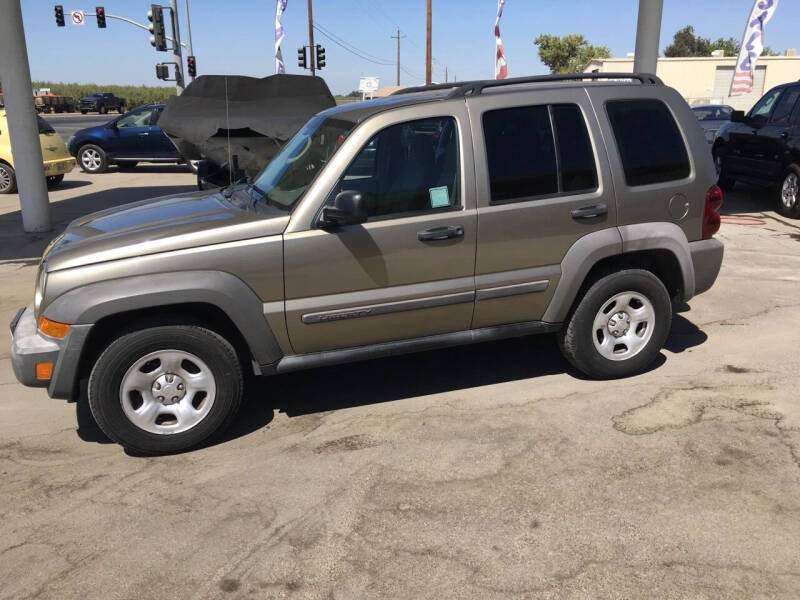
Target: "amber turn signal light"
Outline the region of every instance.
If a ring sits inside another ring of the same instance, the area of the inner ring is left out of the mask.
[[[46,335],[56,338],[64,338],[69,331],[70,325],[53,321],[42,316],[39,318],[38,327],[39,331]]]
[[[43,363],[37,363],[35,367],[36,374],[36,378],[40,380],[47,380],[51,379],[54,366],[52,362],[47,362]]]

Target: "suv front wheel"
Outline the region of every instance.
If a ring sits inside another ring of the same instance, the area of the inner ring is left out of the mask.
[[[632,268],[604,276],[588,288],[559,335],[559,346],[570,363],[585,374],[598,379],[625,377],[642,371],[656,358],[666,339],[671,325],[672,309],[670,297],[663,283],[652,272]]]
[[[122,336],[111,343],[96,361],[89,378],[88,395],[90,409],[96,421],[105,434],[126,448],[145,454],[157,454],[183,451],[198,445],[227,426],[234,417],[241,402],[243,377],[237,354],[229,342],[213,331],[198,326],[160,326],[140,330]]]

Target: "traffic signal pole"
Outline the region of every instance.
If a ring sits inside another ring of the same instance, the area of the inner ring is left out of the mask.
[[[187,56],[194,57],[194,54],[192,44],[191,28],[190,21],[189,4],[189,0],[185,0],[186,25],[187,27],[187,41],[186,46],[187,52]],[[190,74],[192,80],[194,80],[195,76]]]
[[[7,0],[3,5],[2,17],[0,21],[0,82],[2,86],[13,159],[19,191],[20,205],[24,231],[29,233],[50,231],[52,227],[51,215],[36,116],[36,112],[31,97],[31,79],[20,4],[20,0]]]
[[[310,68],[312,77],[315,76],[315,62],[316,58],[315,53],[315,47],[313,33],[313,23],[312,0],[308,0],[307,7],[308,5],[308,18],[309,40],[309,68]]]
[[[177,0],[169,0],[169,5],[170,9],[173,35],[173,54],[176,65],[175,76],[176,82],[176,89],[177,95],[181,95],[184,89],[184,70],[180,38],[180,31],[177,7]]]

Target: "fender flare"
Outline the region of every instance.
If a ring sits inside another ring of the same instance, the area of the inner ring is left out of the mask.
[[[73,325],[97,323],[102,318],[125,312],[157,307],[193,303],[209,304],[223,311],[236,327],[248,346],[253,359],[260,365],[276,363],[283,354],[264,316],[263,302],[242,280],[228,273],[219,271],[183,271],[129,277],[90,284],[66,292],[47,305],[42,313],[52,320]]]
[[[621,256],[627,253],[650,250],[666,250],[675,257],[680,267],[683,286],[683,300],[688,300],[695,295],[695,277],[693,264],[687,238],[682,229],[674,223],[664,222],[655,222],[616,227],[593,232],[580,238],[570,247],[561,263],[561,276],[553,297],[542,318],[544,322],[559,323],[564,321],[582,285],[590,271],[600,260],[613,256]]]

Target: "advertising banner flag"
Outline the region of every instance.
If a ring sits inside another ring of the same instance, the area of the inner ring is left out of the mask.
[[[756,0],[749,16],[746,26],[732,81],[729,95],[734,96],[752,93],[756,63],[764,47],[764,27],[773,15],[778,5],[778,0]]]
[[[500,30],[499,26],[504,6],[506,0],[498,0],[497,13],[494,30],[496,44],[495,67],[495,79],[504,79],[508,77],[508,70],[503,47],[500,35]]]
[[[287,0],[277,0],[275,23],[275,74],[285,73],[285,68],[281,50],[280,47],[284,37],[284,33],[281,21],[281,17],[287,6]]]

